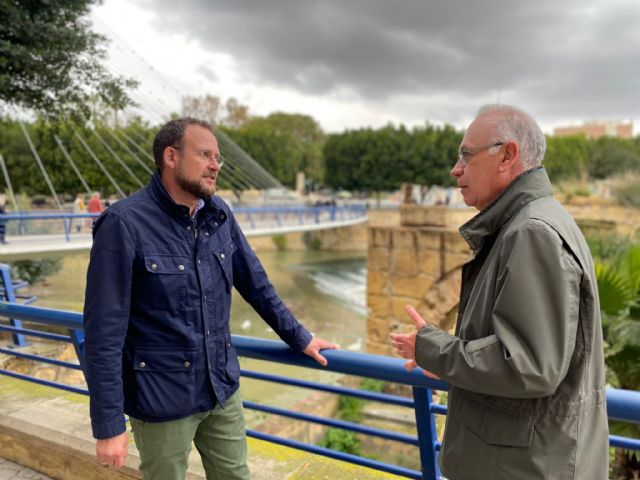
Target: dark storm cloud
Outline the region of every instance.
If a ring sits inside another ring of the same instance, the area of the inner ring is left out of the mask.
[[[537,112],[555,118],[606,115],[637,117],[640,104],[640,3],[635,0],[567,1],[543,0],[535,2],[515,1],[372,0],[278,1],[206,0],[181,2],[179,6],[172,0],[158,0],[145,4],[156,13],[157,27],[186,33],[210,50],[232,54],[245,79],[258,84],[281,86],[304,93],[321,94],[349,91],[365,100],[384,102],[397,97],[485,98],[492,95],[505,101],[535,106]]]

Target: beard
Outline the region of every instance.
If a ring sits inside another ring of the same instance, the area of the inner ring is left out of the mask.
[[[176,177],[176,182],[179,187],[186,192],[200,199],[204,199],[215,194],[216,186],[215,182],[209,187],[200,183],[202,178],[198,180],[191,180],[186,177],[181,169],[178,169]]]

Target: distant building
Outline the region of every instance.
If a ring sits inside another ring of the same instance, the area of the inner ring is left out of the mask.
[[[580,134],[584,134],[587,139],[596,139],[605,136],[615,137],[629,139],[633,137],[633,126],[632,122],[626,123],[612,122],[588,122],[581,126],[574,126],[558,127],[554,129],[554,136],[560,137]]]

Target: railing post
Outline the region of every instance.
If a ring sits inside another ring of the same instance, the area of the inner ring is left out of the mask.
[[[0,272],[4,286],[4,300],[12,303],[16,303],[16,297],[11,276],[11,270],[8,264],[0,264]],[[27,345],[27,343],[24,335],[20,334],[12,334],[14,345],[22,347]],[[18,328],[22,328],[22,321],[11,318],[10,321],[11,326]]]
[[[69,242],[70,240],[71,219],[67,217],[63,217],[64,232],[65,236],[66,242]]]
[[[436,454],[437,433],[436,429],[435,416],[431,411],[432,395],[432,390],[418,387],[413,387],[413,393],[415,408],[415,413],[421,463],[422,477],[425,480],[439,480],[441,476]]]
[[[77,329],[69,329],[69,334],[77,356],[79,363],[84,373],[84,367],[84,331]]]

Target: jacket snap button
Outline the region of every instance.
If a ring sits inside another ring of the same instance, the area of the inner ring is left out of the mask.
[[[154,264],[151,265],[151,269],[155,271],[156,269],[157,271],[158,265],[154,263]]]
[[[223,259],[225,258],[225,254],[223,252],[221,255],[220,253],[220,258]]]
[[[178,268],[178,270],[183,271],[185,269],[184,265],[179,265]]]
[[[209,236],[209,233],[207,232],[205,232],[205,236]]]
[[[139,365],[140,368],[144,368],[146,367],[146,363],[144,362],[140,362]]]
[[[187,368],[191,366],[189,365],[191,365],[189,361],[185,361],[184,363],[184,367]]]

